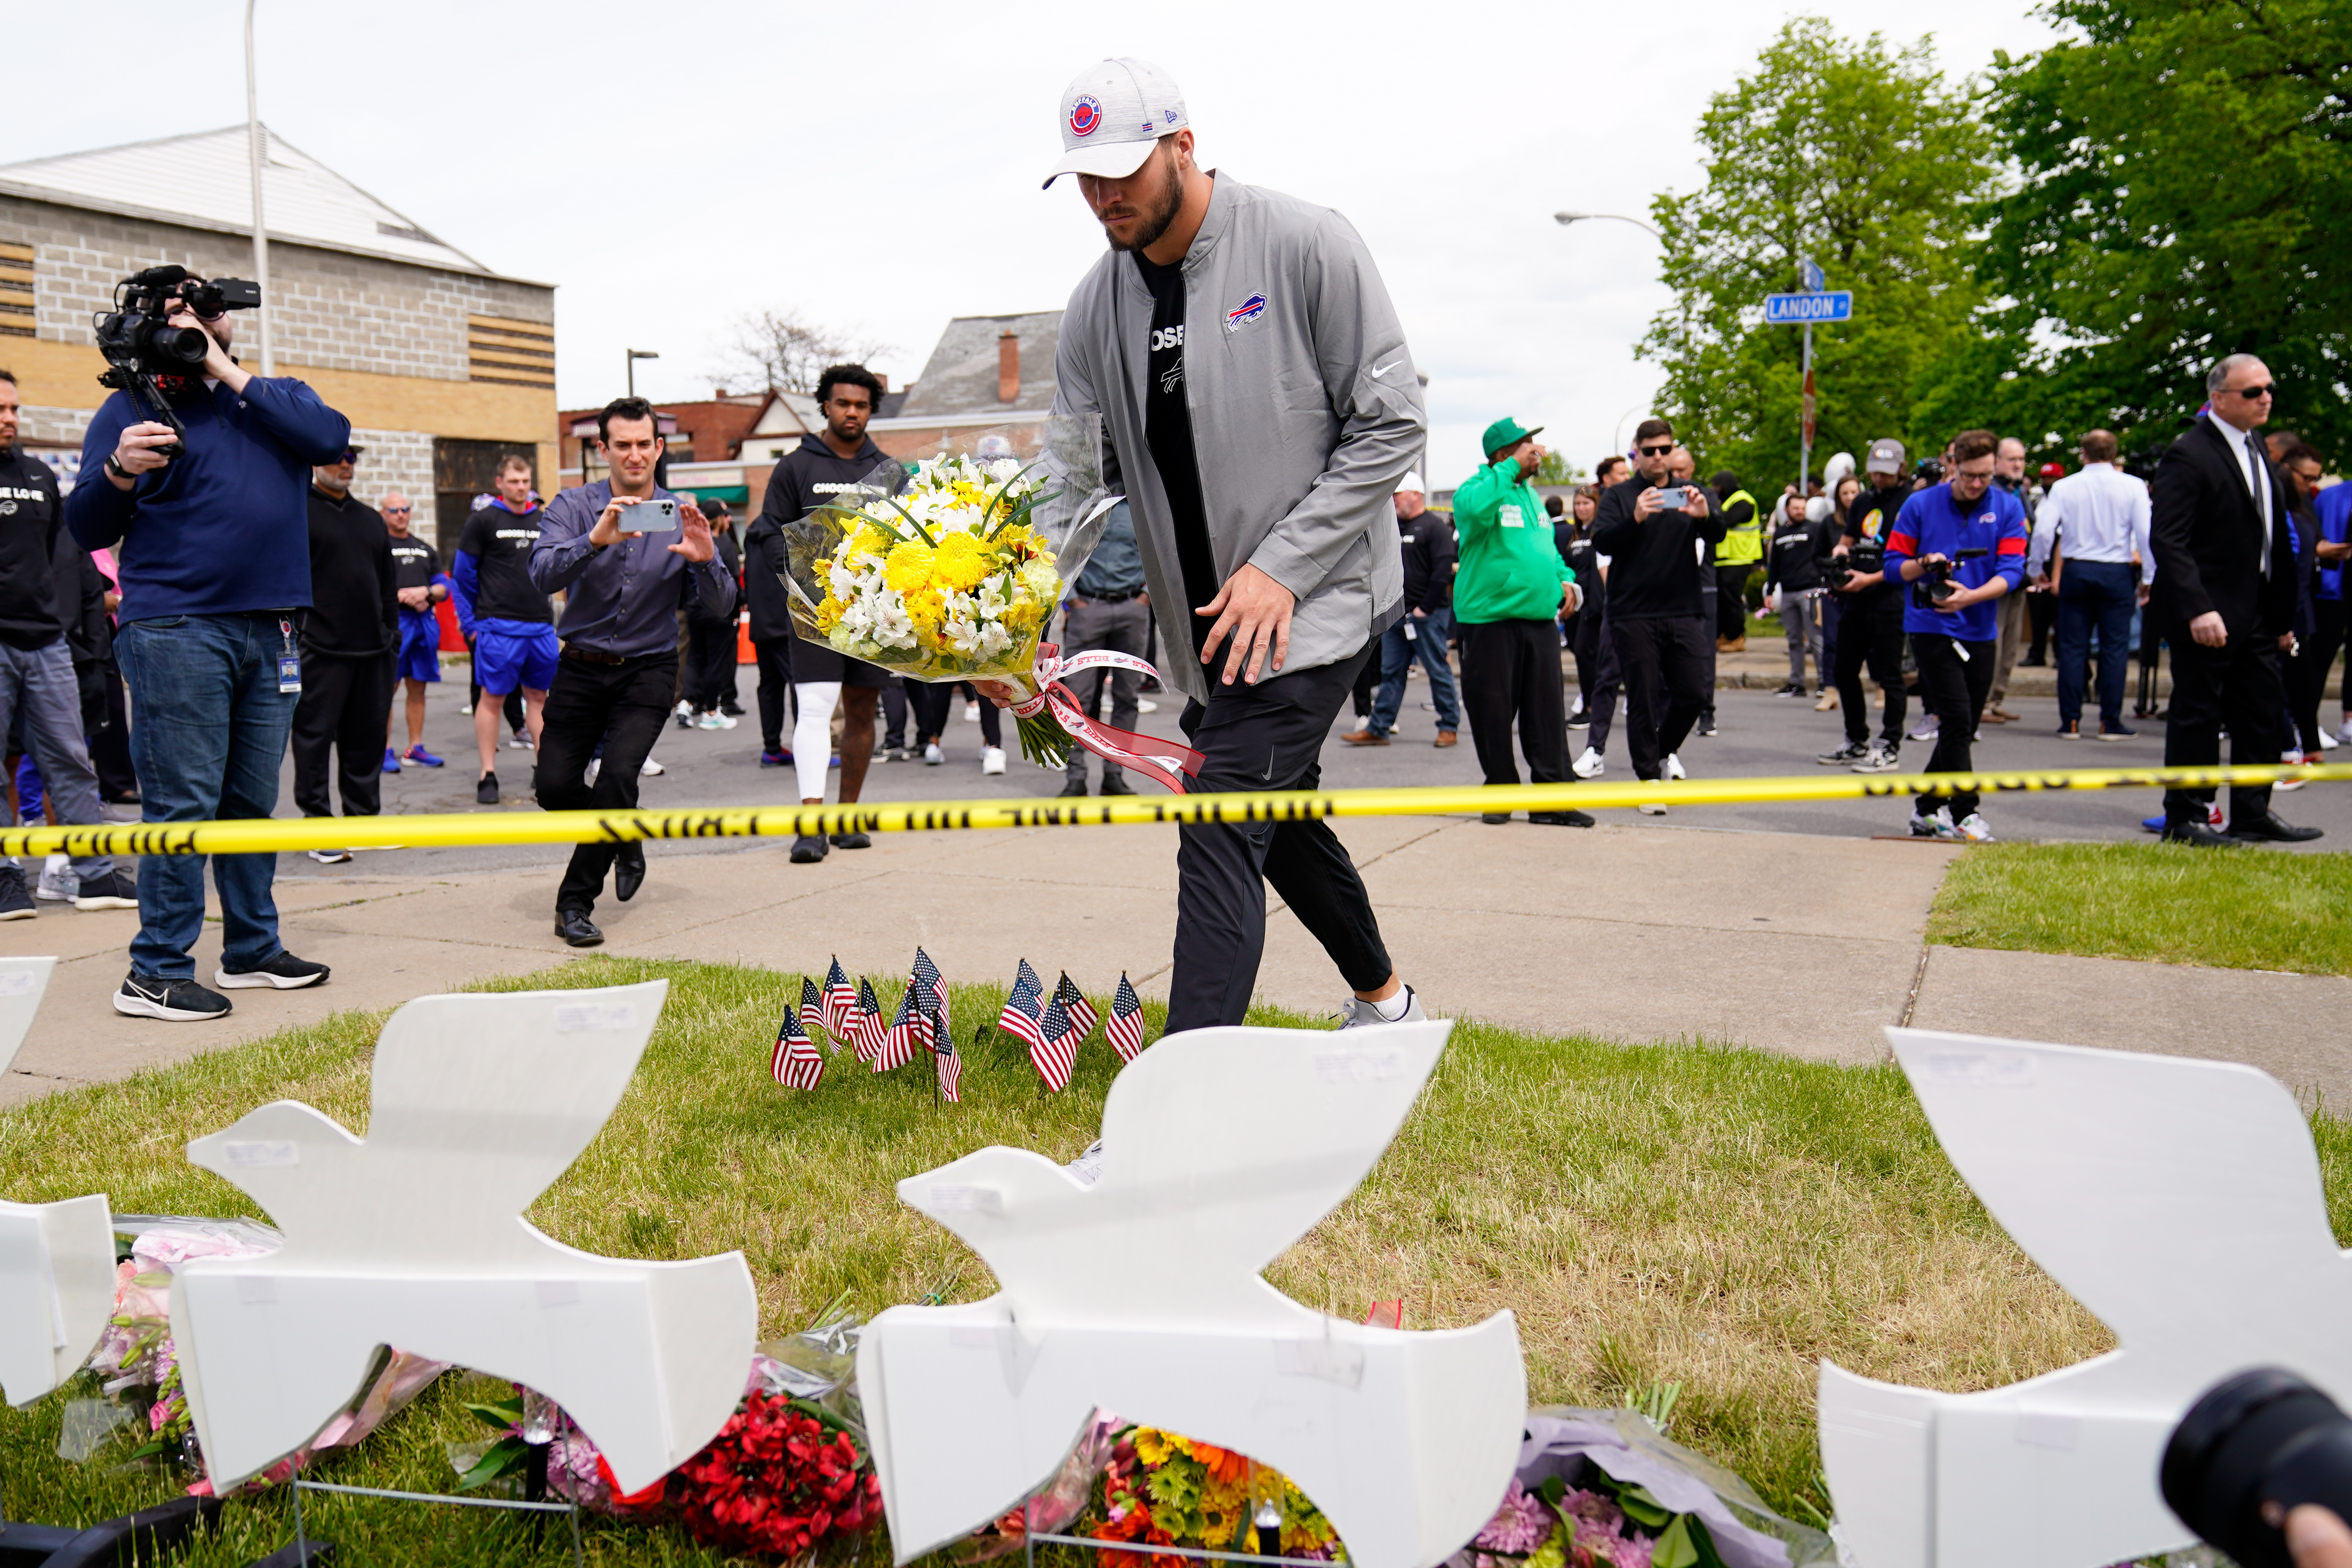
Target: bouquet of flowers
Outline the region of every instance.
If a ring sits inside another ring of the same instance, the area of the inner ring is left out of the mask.
[[[1260,1530],[1278,1528],[1281,1556],[1326,1563],[1341,1555],[1333,1528],[1295,1483],[1240,1454],[1155,1428],[1129,1427],[1118,1436],[1105,1473],[1102,1521],[1085,1532],[1097,1540],[1243,1552],[1259,1551]],[[1128,1553],[1098,1552],[1103,1568],[1127,1568],[1134,1560]],[[1191,1568],[1184,1557],[1153,1556],[1153,1568]]]
[[[785,528],[785,586],[797,636],[894,672],[931,682],[990,679],[1019,687],[1028,700],[1014,708],[1024,756],[1041,766],[1061,769],[1074,741],[1147,772],[1181,792],[1181,773],[1199,760],[1185,749],[1090,722],[1054,686],[1065,666],[1042,639],[1055,609],[1090,555],[1118,500],[1101,484],[1100,421],[1092,416],[973,434],[909,465],[892,460]],[[1150,670],[1128,656],[1099,652],[1078,656],[1087,666],[1115,663]]]

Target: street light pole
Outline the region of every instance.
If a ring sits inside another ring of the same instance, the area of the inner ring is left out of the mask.
[[[627,363],[627,392],[629,396],[635,398],[634,379],[635,363],[640,359],[656,359],[661,357],[656,351],[641,351],[631,348],[625,351]]]
[[[1663,233],[1643,219],[1615,214],[1561,211],[1554,214],[1555,221],[1564,226],[1581,221],[1605,220],[1625,222],[1644,229],[1663,241]]]
[[[248,118],[248,150],[252,213],[252,242],[256,281],[264,300],[257,315],[260,374],[264,377],[275,376],[263,190],[264,145],[257,113],[257,95],[255,62],[254,25],[255,0],[247,0],[245,10],[245,43]]]

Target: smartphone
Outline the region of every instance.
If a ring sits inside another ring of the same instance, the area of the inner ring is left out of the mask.
[[[673,498],[656,498],[641,501],[637,505],[622,510],[616,523],[622,532],[645,533],[678,530],[677,501]]]
[[[1687,501],[1687,488],[1679,485],[1657,487],[1660,499],[1659,510],[1680,510],[1685,509]]]

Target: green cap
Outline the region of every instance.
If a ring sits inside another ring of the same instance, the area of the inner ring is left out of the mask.
[[[1539,426],[1530,429],[1522,428],[1514,417],[1505,417],[1488,426],[1482,436],[1482,449],[1490,458],[1496,453],[1540,432],[1543,427]]]

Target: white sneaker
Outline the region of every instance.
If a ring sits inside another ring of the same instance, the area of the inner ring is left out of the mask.
[[[1677,754],[1669,753],[1664,760],[1664,776],[1670,781],[1679,781],[1687,778],[1686,771],[1680,763]]]
[[[1938,806],[1929,815],[1914,814],[1910,820],[1909,830],[1912,837],[1947,840],[1956,840],[1961,836],[1959,830],[1950,818],[1948,807]]]
[[[706,731],[716,731],[731,730],[737,727],[738,720],[720,712],[714,710],[700,715],[697,721],[698,728]]]
[[[945,759],[943,750],[938,742],[931,742],[925,745],[923,758],[926,764],[934,766],[942,764]]]
[[[1597,750],[1588,746],[1571,765],[1571,772],[1579,778],[1589,779],[1600,776],[1605,772],[1605,759]]]
[[[2311,757],[2300,751],[2290,750],[2283,752],[2281,760],[2283,764],[2290,766],[2300,766],[2317,763],[2323,759]],[[2287,779],[2279,781],[2273,787],[2275,793],[2289,793],[2302,789],[2308,781],[2301,779]]]
[[[982,765],[982,771],[984,775],[1001,775],[1006,772],[1006,755],[1003,748],[992,746],[984,749]]]
[[[1642,816],[1662,816],[1667,814],[1667,806],[1661,803],[1647,803],[1637,805],[1637,810]]]
[[[1939,735],[1939,721],[1932,715],[1919,721],[1906,735],[1906,739],[1916,742],[1934,741]]]
[[[506,742],[506,748],[515,750],[535,750],[534,744],[527,731],[511,735]]]
[[[2325,727],[2321,727],[2318,731],[2322,751],[2336,749],[2342,742],[2336,735],[2328,731]]]
[[[460,708],[459,711],[462,716],[469,716],[473,713],[474,710],[472,705],[468,704]]]
[[[38,877],[33,895],[37,900],[68,902],[76,897],[79,887],[79,876],[72,870],[69,857],[60,853],[48,856]]]
[[[1140,713],[1153,713],[1159,711],[1159,706],[1154,700],[1145,697],[1138,700],[1138,709]],[[2352,724],[2347,724],[2347,731],[2352,732]]]
[[[310,858],[319,863],[330,865],[350,862],[352,858],[348,849],[335,848],[314,848],[307,852]]]
[[[1958,837],[1971,843],[1995,843],[1995,837],[1989,825],[1979,814],[1972,812],[1960,818],[1955,826]]]
[[[2342,721],[2337,732],[2339,742],[2352,745],[2352,713],[2347,713]]]
[[[658,776],[666,773],[666,768],[649,755],[640,768],[641,776]]]
[[[963,714],[964,721],[977,723],[981,718],[979,702],[969,700],[964,706]]]

